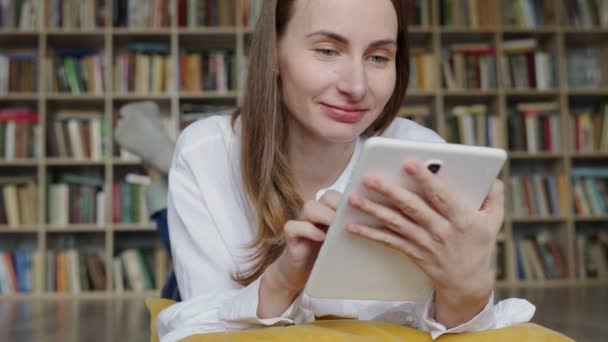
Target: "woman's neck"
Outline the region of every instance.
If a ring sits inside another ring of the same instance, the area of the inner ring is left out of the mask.
[[[315,199],[316,193],[321,189],[331,186],[340,176],[348,165],[357,144],[357,140],[345,143],[331,143],[317,139],[311,135],[306,135],[293,129],[289,138],[289,160],[295,183],[298,192],[304,201]]]

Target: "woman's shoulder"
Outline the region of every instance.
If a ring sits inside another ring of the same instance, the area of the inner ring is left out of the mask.
[[[409,119],[397,117],[383,133],[382,137],[405,140],[413,140],[429,142],[445,142],[445,140],[436,132]]]
[[[196,151],[197,155],[202,150],[212,151],[227,147],[236,137],[231,122],[231,117],[228,115],[217,115],[202,119],[194,122],[185,128],[178,137],[174,154],[184,156]]]

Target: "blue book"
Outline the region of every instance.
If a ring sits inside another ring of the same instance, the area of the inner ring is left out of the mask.
[[[596,168],[583,167],[579,168],[573,168],[570,174],[574,177],[587,177],[604,178],[608,178],[608,168]]]

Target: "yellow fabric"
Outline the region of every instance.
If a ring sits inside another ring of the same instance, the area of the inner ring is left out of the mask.
[[[377,341],[388,342],[397,341],[420,342],[432,342],[430,334],[413,329],[381,322],[349,320],[320,320],[309,324],[270,328],[247,331],[218,333],[192,336],[183,340],[193,342],[199,341],[222,342],[275,341],[312,341],[316,342]],[[456,334],[447,334],[440,337],[437,341],[444,342],[460,342],[487,341],[500,342],[523,341],[556,342],[574,341],[563,335],[535,324],[528,323],[505,328],[476,333]],[[175,302],[166,299],[148,298],[145,302],[151,314],[151,342],[158,341],[156,329],[156,318],[159,312]]]

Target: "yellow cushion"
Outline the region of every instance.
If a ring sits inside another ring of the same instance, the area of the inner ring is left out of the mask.
[[[302,325],[297,325],[286,327],[277,327],[247,331],[218,333],[192,336],[183,340],[192,342],[199,341],[245,342],[250,341],[297,341],[304,340],[318,342],[365,341],[385,341],[432,342],[430,334],[413,329],[381,322],[349,320],[340,320],[322,320]],[[447,334],[440,337],[437,341],[448,342],[481,341],[505,342],[518,341],[560,342],[573,340],[561,334],[538,325],[527,323],[505,328],[476,333],[454,334]],[[151,341],[158,341],[156,326],[156,317],[161,310],[175,302],[169,300],[153,298],[147,298],[146,303],[151,315]]]

